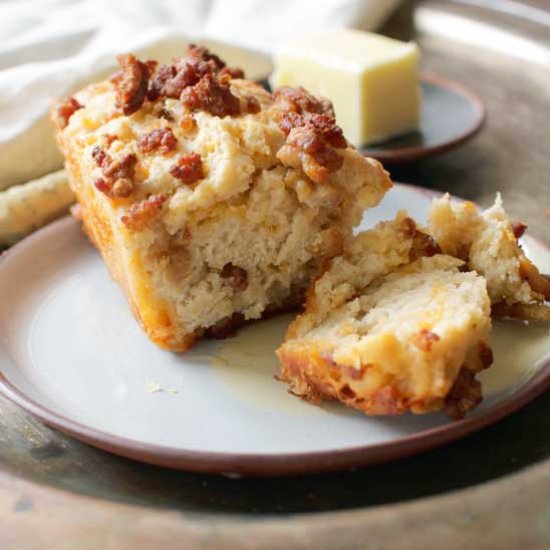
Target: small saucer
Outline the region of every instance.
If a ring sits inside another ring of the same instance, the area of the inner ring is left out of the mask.
[[[439,155],[457,147],[476,135],[482,127],[485,120],[485,109],[480,98],[461,84],[442,77],[430,74],[424,74],[421,78],[422,108],[420,130],[416,132],[375,145],[357,148],[365,155],[376,159],[386,164],[399,164]]]

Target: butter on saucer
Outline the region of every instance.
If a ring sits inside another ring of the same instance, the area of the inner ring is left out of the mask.
[[[356,146],[377,143],[418,129],[420,114],[420,93],[417,69],[420,51],[414,42],[403,42],[372,33],[346,29],[304,35],[289,42],[275,55],[275,70],[271,79],[274,86],[303,86],[312,93],[325,96],[333,102],[338,121],[348,139]]]

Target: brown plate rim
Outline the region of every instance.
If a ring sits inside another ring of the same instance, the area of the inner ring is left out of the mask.
[[[486,109],[482,100],[478,95],[462,83],[433,73],[426,72],[421,74],[421,81],[450,90],[467,98],[477,110],[477,116],[469,129],[465,132],[458,135],[454,138],[437,145],[426,147],[417,146],[386,150],[382,148],[357,147],[363,155],[368,156],[389,164],[401,164],[439,155],[449,151],[463,144],[477,135],[483,127],[486,121]]]
[[[272,476],[309,474],[358,468],[411,456],[457,440],[492,424],[513,413],[550,388],[550,359],[541,365],[537,373],[519,389],[485,411],[462,420],[399,438],[389,443],[382,443],[335,450],[285,454],[221,453],[209,451],[194,451],[143,443],[90,427],[52,410],[29,397],[0,372],[0,393],[19,406],[48,425],[96,447],[120,456],[169,468],[201,473],[230,474],[257,476]],[[69,226],[79,222],[67,216],[31,234],[0,256],[0,269],[8,259],[19,254],[42,238],[64,226]],[[430,197],[441,196],[441,193],[409,184],[395,184],[395,188],[405,188]],[[534,241],[550,252],[550,248],[540,240],[530,237]]]

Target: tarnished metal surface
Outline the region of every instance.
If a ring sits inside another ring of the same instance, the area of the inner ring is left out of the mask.
[[[491,544],[481,543],[476,548],[492,548],[498,540],[501,548],[550,546],[550,514],[547,507],[550,490],[550,394],[546,394],[513,416],[461,442],[410,459],[353,472],[288,479],[231,479],[174,472],[121,459],[87,446],[42,425],[0,397],[0,541],[7,536],[7,548],[22,548],[16,534],[28,532],[30,525],[45,526],[48,512],[40,506],[51,506],[58,516],[44,532],[77,536],[76,526],[86,525],[84,511],[94,509],[90,546],[68,544],[65,548],[95,548],[97,544],[124,540],[115,533],[143,530],[144,507],[150,511],[152,535],[147,540],[151,548],[171,548],[170,536],[188,533],[191,548],[202,542],[216,548],[238,547],[239,532],[234,530],[226,538],[215,535],[215,525],[220,521],[220,534],[227,528],[228,514],[243,524],[242,536],[247,548],[350,548],[367,531],[375,548],[396,548],[394,532],[422,527],[422,548],[437,548],[447,535],[466,545],[474,534],[490,536]],[[425,69],[466,83],[485,100],[488,112],[487,126],[477,138],[457,151],[410,166],[390,168],[395,179],[447,191],[488,205],[500,189],[511,215],[528,223],[530,233],[550,243],[550,46],[550,10],[548,26],[535,10],[522,17],[517,2],[494,2],[509,9],[499,13],[476,7],[479,2],[427,1],[407,4],[387,26],[389,33],[407,38],[415,16]],[[498,530],[488,517],[492,502],[493,514],[501,514],[506,527]],[[287,514],[343,510],[331,516],[291,516]],[[457,37],[451,42],[442,36],[447,30]],[[531,491],[528,498],[513,497],[523,491]],[[35,490],[27,482],[36,482],[43,487]],[[73,495],[95,496],[95,502]],[[482,484],[454,494],[450,491]],[[275,524],[265,516],[278,515]],[[383,507],[379,505],[402,502],[408,503]],[[72,494],[51,492],[59,488]],[[521,535],[521,523],[529,528]],[[417,498],[438,495],[425,501]],[[528,4],[544,7],[545,2]],[[496,479],[513,474],[508,480]],[[537,464],[535,470],[524,468]]]

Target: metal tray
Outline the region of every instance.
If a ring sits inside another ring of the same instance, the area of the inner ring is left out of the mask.
[[[550,393],[546,393],[521,411],[498,424],[460,442],[407,460],[346,473],[274,479],[236,479],[176,472],[140,464],[109,455],[49,429],[6,400],[0,398],[0,542],[3,549],[50,548],[210,548],[285,549],[412,548],[550,548]],[[532,235],[550,242],[550,123],[550,6],[546,0],[525,2],[468,0],[454,1],[405,2],[384,31],[399,38],[416,38],[423,52],[422,69],[464,82],[482,97],[489,112],[486,127],[476,139],[456,151],[439,157],[392,169],[392,178],[450,192],[488,206],[500,189],[512,216],[527,222]]]

